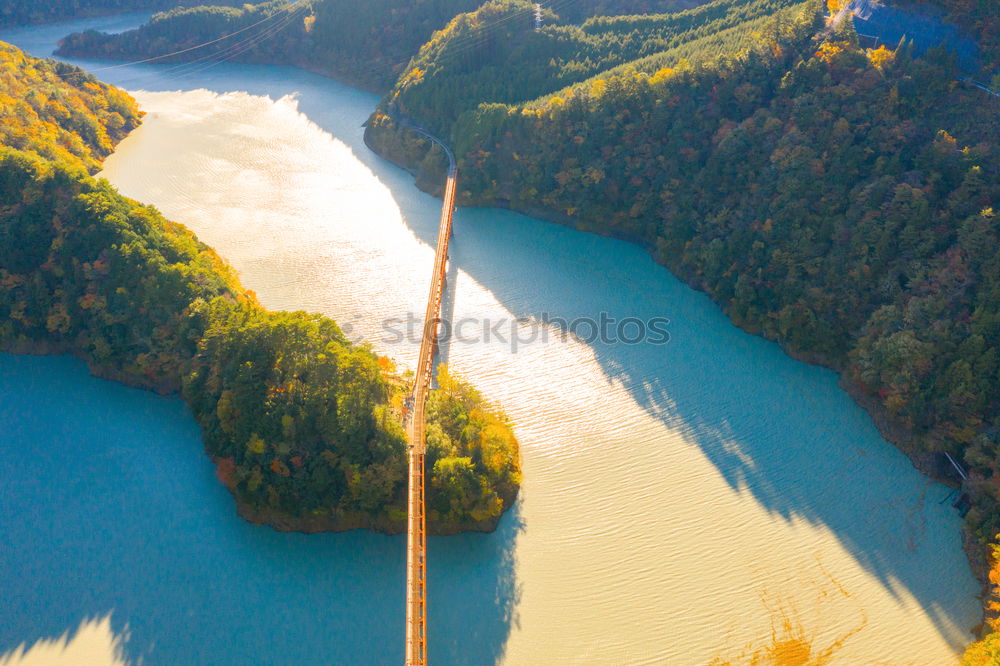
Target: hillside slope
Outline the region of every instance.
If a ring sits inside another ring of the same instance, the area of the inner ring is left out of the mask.
[[[943,477],[952,473],[943,452],[971,468],[969,523],[983,542],[1000,530],[1000,328],[1000,267],[996,255],[1000,193],[1000,100],[963,83],[953,56],[938,48],[917,59],[906,45],[894,50],[861,48],[848,20],[833,34],[825,26],[824,3],[806,2],[772,13],[777,3],[744,3],[726,8],[725,0],[675,16],[596,20],[583,24],[583,36],[608,28],[606,42],[628,44],[636,25],[656,29],[718,10],[726,31],[701,35],[696,29],[666,50],[610,68],[568,86],[559,74],[549,77],[547,94],[514,102],[493,84],[495,71],[540,39],[529,26],[493,56],[484,50],[474,62],[444,55],[461,47],[461,18],[427,45],[370,121],[367,137],[370,146],[418,172],[418,183],[436,183],[442,166],[420,139],[395,125],[393,114],[407,114],[451,138],[462,172],[461,198],[465,204],[506,206],[582,229],[629,239],[648,248],[656,259],[715,299],[743,327],[780,342],[793,354],[840,370],[849,389],[872,410],[887,436],[901,444],[926,471]],[[509,67],[507,90],[519,90],[518,76],[525,71],[527,90],[537,94],[531,68]],[[586,39],[578,39],[565,51],[576,56]]]
[[[434,130],[447,134],[459,116],[485,102],[511,104],[531,101],[614,68],[665,52],[676,52],[688,45],[725,35],[723,48],[736,48],[736,33],[745,34],[757,29],[761,19],[771,18],[778,11],[799,4],[802,0],[719,0],[689,11],[651,15],[589,18],[580,25],[565,23],[565,19],[549,13],[550,23],[535,31],[531,10],[534,4],[523,0],[492,0],[473,12],[458,16],[422,47],[390,94],[386,106],[395,112],[415,118]]]
[[[0,42],[0,118],[0,143],[19,150],[35,152],[48,159],[72,164],[93,173],[117,143],[140,123],[140,114],[134,100],[124,92],[106,85],[70,66],[30,58],[14,47]]]

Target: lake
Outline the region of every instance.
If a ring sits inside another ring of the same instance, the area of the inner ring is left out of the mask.
[[[838,386],[835,373],[793,361],[776,345],[741,332],[706,297],[679,282],[637,247],[496,209],[457,210],[445,313],[462,331],[443,349],[446,362],[510,414],[522,446],[525,483],[519,500],[494,533],[429,539],[429,658],[435,664],[653,664],[764,663],[953,664],[979,618],[978,588],[961,551],[959,518],[946,500],[951,490],[920,475]],[[284,534],[243,523],[203,452],[198,429],[183,403],[95,379],[75,359],[0,356],[0,412],[3,418],[0,507],[0,663],[287,664],[383,664],[403,661],[405,539],[362,532],[316,535]],[[132,91],[147,114],[144,125],[123,142],[101,173],[126,195],[152,204],[217,249],[268,308],[320,311],[406,368],[416,361],[418,341],[398,334],[410,313],[423,313],[441,201],[416,190],[411,177],[364,147],[362,127],[378,98],[298,69],[219,63],[121,66],[90,62],[95,75]],[[552,321],[597,321],[668,320],[669,343],[597,340],[580,324],[570,336]],[[59,37],[84,27],[123,29],[141,20],[133,15],[6,31],[0,37],[38,55],[49,55]]]

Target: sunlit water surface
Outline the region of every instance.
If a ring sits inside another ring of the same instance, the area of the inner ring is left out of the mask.
[[[490,341],[450,343],[446,360],[512,416],[523,449],[525,482],[520,500],[495,533],[430,540],[430,658],[446,664],[681,664],[732,663],[951,664],[978,619],[977,588],[960,549],[959,520],[946,501],[948,489],[919,475],[840,388],[833,373],[790,360],[776,346],[738,331],[706,297],[685,287],[635,247],[492,208],[458,210],[447,307],[453,320],[490,321]],[[83,641],[106,635],[101,662],[123,657],[148,664],[399,663],[402,657],[404,540],[363,532],[311,536],[282,534],[242,523],[201,451],[199,433],[183,404],[91,378],[77,361],[0,356],[0,414],[3,418],[0,508],[0,653],[34,647],[50,656],[81,623]],[[416,342],[393,342],[392,319],[423,310],[440,202],[416,190],[409,175],[372,154],[363,146],[361,125],[377,101],[373,96],[294,69],[227,65],[204,67],[133,66],[99,70],[100,77],[130,89],[148,113],[144,125],[122,143],[102,174],[129,196],[153,204],[221,252],[268,308],[321,311],[405,366],[415,362]],[[669,345],[588,344],[552,330],[513,349],[508,320],[598,317],[602,311],[614,317],[669,317]],[[135,16],[0,33],[38,55],[49,54],[57,37],[82,26],[127,25]],[[465,337],[481,337],[482,325],[467,325]]]

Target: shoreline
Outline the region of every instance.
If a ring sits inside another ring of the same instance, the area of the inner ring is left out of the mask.
[[[250,524],[269,527],[278,532],[295,532],[308,534],[340,532],[361,529],[387,535],[398,535],[406,532],[406,519],[393,520],[384,515],[374,516],[361,512],[339,513],[332,516],[328,514],[294,515],[248,504],[240,498],[230,477],[231,473],[223,468],[225,459],[212,456],[203,448],[202,454],[208,456],[214,467],[218,481],[228,489],[234,501],[237,515]],[[128,387],[150,392],[162,397],[173,397],[182,400],[180,381],[174,382],[164,381],[158,382],[146,381],[115,368],[92,363],[68,344],[48,341],[20,340],[14,342],[0,341],[0,353],[22,356],[70,356],[84,362],[90,375],[102,380],[114,382]],[[508,496],[501,496],[504,507],[499,515],[493,518],[467,524],[439,526],[428,515],[428,533],[435,536],[450,536],[467,532],[490,533],[495,531],[504,515],[514,506],[520,491],[520,485]]]
[[[375,516],[359,512],[316,513],[296,516],[278,510],[252,506],[240,498],[226,468],[228,459],[211,457],[218,479],[229,491],[235,503],[237,516],[254,525],[269,527],[278,532],[294,532],[306,534],[334,533],[362,529],[389,536],[404,534],[406,530],[406,517],[395,521],[386,515]],[[468,532],[491,533],[496,530],[504,514],[514,506],[519,489],[510,497],[502,497],[505,507],[501,513],[494,518],[462,525],[435,526],[429,515],[428,520],[428,533],[435,536],[450,536]]]

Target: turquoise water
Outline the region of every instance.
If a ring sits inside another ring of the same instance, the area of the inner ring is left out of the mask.
[[[441,664],[704,664],[716,657],[742,663],[787,638],[833,652],[831,663],[943,664],[952,662],[978,619],[977,589],[960,550],[959,520],[945,500],[948,489],[921,476],[838,387],[833,373],[790,360],[777,346],[737,331],[707,298],[685,287],[635,247],[494,209],[458,210],[446,308],[453,320],[507,321],[600,315],[669,318],[670,344],[600,344],[550,334],[512,349],[509,342],[450,343],[446,360],[511,414],[524,452],[525,485],[519,502],[494,534],[436,538],[430,541],[430,658]],[[110,616],[110,641],[122,642],[126,660],[150,664],[399,663],[402,657],[404,540],[363,532],[329,535],[280,534],[242,522],[202,452],[198,431],[182,404],[91,378],[73,359],[0,356],[3,488],[0,498],[0,587],[11,602],[0,605],[0,654]],[[101,77],[130,89],[148,113],[143,127],[122,143],[102,174],[128,195],[154,204],[221,252],[268,307],[323,311],[406,366],[416,358],[416,343],[394,343],[379,322],[423,309],[440,202],[414,189],[411,178],[364,148],[361,125],[377,100],[372,96],[295,69],[233,65],[112,68],[90,64]],[[136,16],[0,33],[35,54],[48,54],[59,36],[88,25],[126,27]]]

